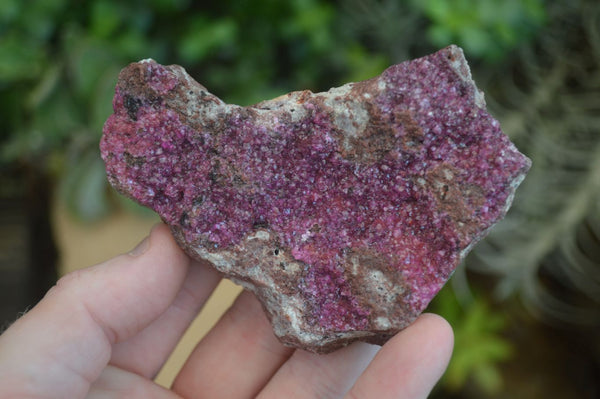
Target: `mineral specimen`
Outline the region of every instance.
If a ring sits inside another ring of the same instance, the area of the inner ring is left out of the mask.
[[[323,354],[357,340],[380,344],[411,323],[425,308],[470,249],[506,213],[516,189],[530,167],[530,161],[516,150],[486,110],[482,93],[476,88],[461,49],[451,46],[426,57],[390,67],[376,78],[317,93],[300,91],[247,107],[226,104],[188,76],[181,66],[162,66],[151,60],[131,64],[120,73],[113,104],[114,113],[105,124],[101,150],[110,183],[122,193],[157,212],[170,227],[177,241],[191,257],[207,260],[225,276],[253,291],[263,304],[276,334],[283,343]]]

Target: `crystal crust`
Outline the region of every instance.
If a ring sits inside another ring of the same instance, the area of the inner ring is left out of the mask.
[[[352,83],[321,93],[300,91],[247,107],[225,104],[186,74],[181,66],[162,66],[151,60],[131,64],[120,73],[113,104],[114,113],[105,124],[100,148],[110,183],[122,193],[157,212],[171,228],[179,244],[194,258],[207,260],[222,273],[256,293],[273,324],[275,333],[284,343],[316,352],[329,352],[356,340],[381,344],[411,323],[426,307],[473,245],[507,212],[516,188],[530,167],[530,161],[517,151],[485,108],[483,96],[475,86],[461,49],[451,46],[429,56],[390,67],[379,76],[363,82]]]

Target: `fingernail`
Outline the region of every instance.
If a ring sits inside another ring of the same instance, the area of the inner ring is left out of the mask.
[[[149,247],[149,237],[147,236],[132,250],[129,253],[129,255],[136,257],[141,255],[146,252]]]

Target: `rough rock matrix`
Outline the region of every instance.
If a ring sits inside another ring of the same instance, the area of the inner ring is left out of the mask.
[[[507,212],[516,188],[528,170],[531,162],[517,151],[485,108],[483,96],[476,88],[461,49],[451,46],[432,55],[391,67],[375,78],[318,93],[303,90],[247,107],[225,104],[186,74],[181,66],[162,66],[151,60],[131,64],[120,73],[114,100],[114,113],[105,124],[101,150],[110,183],[122,193],[157,212],[171,228],[179,244],[194,258],[207,260],[224,275],[254,292],[263,304],[277,336],[287,344],[323,354],[357,340],[380,344],[408,325],[422,312],[469,250]]]

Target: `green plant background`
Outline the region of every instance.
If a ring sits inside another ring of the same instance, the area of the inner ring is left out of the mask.
[[[515,347],[507,337],[511,318],[498,309],[498,301],[518,297],[532,313],[555,322],[591,328],[599,325],[600,206],[600,96],[600,8],[595,1],[491,0],[336,0],[232,0],[203,4],[189,0],[156,0],[146,1],[2,0],[0,6],[0,166],[4,171],[28,169],[47,176],[56,184],[60,199],[77,219],[90,223],[101,219],[121,205],[139,212],[139,208],[115,194],[107,183],[98,148],[103,123],[110,114],[113,91],[119,70],[129,63],[146,58],[183,65],[191,75],[227,102],[247,105],[294,90],[309,89],[315,91],[374,76],[391,64],[426,54],[454,42],[463,47],[490,106],[507,133],[534,160],[534,167],[516,199],[514,209],[466,263],[430,307],[445,316],[454,326],[456,337],[455,355],[441,385],[443,390],[454,393],[469,386],[488,396],[503,391],[502,363],[515,357]],[[559,298],[542,285],[541,271],[564,283]],[[488,273],[495,276],[493,288],[478,292],[477,280]],[[10,184],[3,184],[0,193],[10,190]]]

